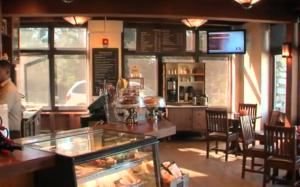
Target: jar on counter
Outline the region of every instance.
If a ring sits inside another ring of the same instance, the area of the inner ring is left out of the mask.
[[[197,97],[193,97],[192,100],[192,105],[197,105]]]

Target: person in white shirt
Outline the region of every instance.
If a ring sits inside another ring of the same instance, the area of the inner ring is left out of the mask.
[[[6,60],[0,60],[0,104],[7,104],[8,108],[8,119],[10,134],[11,138],[19,138],[21,135],[21,127],[22,111],[20,95],[14,83],[11,81],[10,76],[10,72],[11,64]]]

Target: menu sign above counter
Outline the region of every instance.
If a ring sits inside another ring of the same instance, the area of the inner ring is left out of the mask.
[[[104,82],[106,79],[106,83],[110,83],[114,85],[115,86],[117,82],[118,78],[118,49],[116,48],[93,48],[92,52],[93,68],[93,96],[99,95],[99,91],[101,86]]]
[[[186,47],[186,35],[185,30],[181,29],[156,29],[142,28],[138,28],[137,31],[137,51],[142,52],[180,52],[185,51]]]

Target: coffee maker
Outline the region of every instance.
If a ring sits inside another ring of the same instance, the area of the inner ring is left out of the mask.
[[[171,77],[171,79],[170,77],[167,81],[167,101],[170,102],[177,102],[177,82],[176,78]]]

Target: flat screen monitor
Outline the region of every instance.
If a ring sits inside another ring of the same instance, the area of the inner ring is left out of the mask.
[[[97,98],[97,99],[88,106],[88,108],[90,112],[91,113],[93,114],[98,112],[100,111],[104,111],[104,107],[106,103],[105,99],[106,99],[104,95]]]
[[[231,31],[211,31],[207,32],[208,48],[208,54],[243,54],[246,52],[245,37],[246,34],[244,30],[235,30]]]

